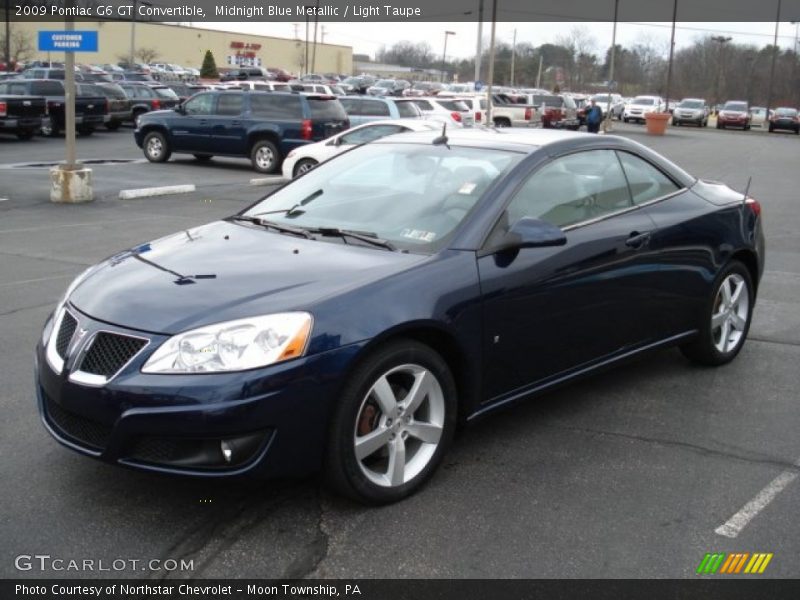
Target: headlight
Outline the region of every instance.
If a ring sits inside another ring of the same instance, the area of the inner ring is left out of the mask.
[[[302,356],[306,349],[313,323],[312,315],[304,312],[291,312],[224,322],[188,331],[171,337],[157,349],[142,368],[142,373],[198,373],[239,371],[262,367]]]

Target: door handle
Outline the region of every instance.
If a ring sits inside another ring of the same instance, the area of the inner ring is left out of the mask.
[[[649,241],[651,236],[651,232],[643,232],[633,231],[629,236],[625,243],[627,247],[635,248],[639,248],[645,246]]]

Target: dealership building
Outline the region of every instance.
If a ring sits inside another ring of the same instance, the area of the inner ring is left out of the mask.
[[[144,21],[137,21],[135,25],[135,49],[153,49],[158,55],[150,62],[179,64],[185,67],[200,68],[206,51],[211,49],[218,67],[244,65],[282,68],[293,74],[307,72],[349,74],[353,73],[353,54],[352,47],[318,42],[314,53],[312,42],[308,44],[308,70],[304,67],[306,52],[305,39],[291,39]],[[132,25],[131,21],[106,21],[102,22],[76,22],[76,29],[98,31],[98,53],[76,53],[76,61],[81,63],[114,64],[129,56]],[[28,58],[32,60],[63,60],[63,55],[36,51],[38,30],[64,30],[64,21],[48,22],[14,22],[11,29],[25,31],[34,51]]]

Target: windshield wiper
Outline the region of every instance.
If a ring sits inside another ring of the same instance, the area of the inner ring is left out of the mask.
[[[299,202],[296,203],[288,209],[279,209],[262,212],[257,213],[251,216],[255,217],[272,214],[283,213],[288,216],[302,214],[306,211],[297,211],[298,208],[306,205],[324,193],[322,189],[321,189],[314,192]]]
[[[323,236],[336,237],[341,237],[347,244],[346,239],[350,238],[361,241],[374,246],[384,248],[393,251],[397,250],[396,246],[389,241],[379,238],[375,233],[367,232],[362,232],[350,230],[343,230],[338,228],[324,227],[310,228],[309,232],[317,233]]]
[[[308,230],[276,223],[276,222],[263,219],[256,216],[242,215],[234,215],[231,219],[249,222],[268,228],[273,229],[281,233],[286,233],[299,236],[308,239],[314,239],[314,237]]]

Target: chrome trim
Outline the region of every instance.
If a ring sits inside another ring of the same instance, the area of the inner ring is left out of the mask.
[[[109,383],[121,372],[128,367],[131,362],[152,343],[150,338],[128,334],[113,330],[99,329],[94,332],[89,340],[84,346],[78,360],[76,360],[76,365],[82,365],[98,334],[103,333],[136,339],[145,340],[145,345],[140,348],[135,354],[114,373],[110,377],[106,377],[99,375],[85,372],[78,369],[70,373],[69,377],[69,381],[92,387],[100,387]]]
[[[608,218],[616,217],[662,201],[670,198],[688,190],[688,188],[682,188],[669,194],[653,199],[643,203],[634,205],[618,211],[601,215],[592,219],[573,224],[568,226],[562,227],[562,231],[567,232],[580,227],[593,224],[604,220]]]
[[[61,358],[56,350],[56,343],[64,317],[68,311],[78,324],[80,323],[73,313],[67,310],[66,306],[62,306],[54,321],[53,328],[48,341],[46,349],[46,358],[49,365],[56,373],[60,375],[64,369],[65,359]],[[74,337],[75,331],[72,337],[70,339],[67,348],[71,347],[72,339]],[[78,330],[77,324],[75,332]]]

